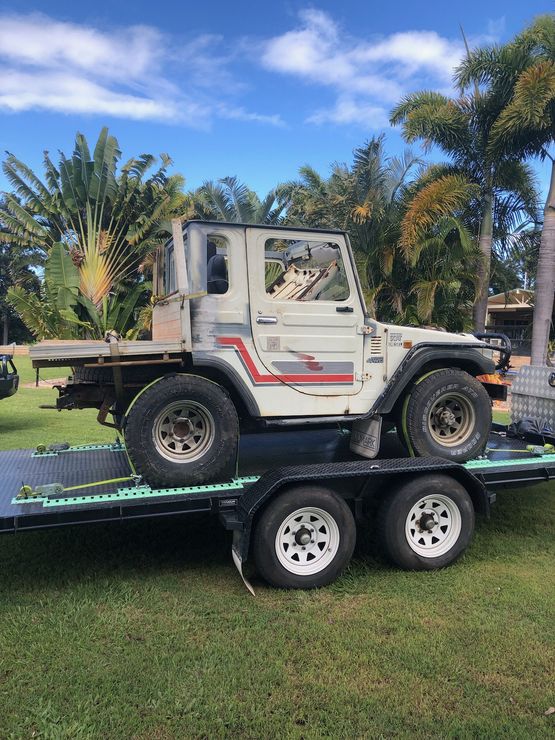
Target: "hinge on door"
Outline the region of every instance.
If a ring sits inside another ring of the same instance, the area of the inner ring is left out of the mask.
[[[364,382],[370,380],[372,377],[371,373],[365,372],[361,373],[355,373],[355,380],[359,382]]]
[[[357,333],[364,335],[367,335],[372,333],[373,331],[373,327],[365,325],[364,325],[357,327]]]

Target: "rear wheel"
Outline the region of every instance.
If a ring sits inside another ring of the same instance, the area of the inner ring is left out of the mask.
[[[472,501],[466,489],[452,477],[444,475],[424,475],[402,484],[385,499],[378,514],[378,531],[382,547],[387,557],[400,567],[413,570],[429,570],[447,566],[456,560],[469,545],[474,530],[475,518]]]
[[[485,448],[490,430],[492,418],[491,401],[487,392],[479,381],[464,371],[451,368],[437,371],[417,383],[405,405],[402,423],[404,437],[409,449],[418,456],[439,456],[458,462],[469,460],[481,454]]]
[[[236,454],[239,430],[237,414],[231,398],[223,388],[215,383],[197,376],[175,375],[163,378],[145,389],[137,398],[128,412],[125,427],[125,439],[128,453],[136,469],[151,486],[189,486],[231,477]]]
[[[335,579],[349,562],[353,552],[356,538],[356,527],[352,513],[345,501],[329,489],[317,486],[302,485],[291,489],[281,494],[266,507],[257,523],[253,541],[253,554],[258,571],[272,585],[283,588],[313,588],[327,585]]]

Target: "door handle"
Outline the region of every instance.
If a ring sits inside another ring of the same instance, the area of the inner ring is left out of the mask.
[[[277,324],[278,320],[277,321],[277,317],[265,316],[258,316],[256,319],[256,323],[259,324]]]
[[[353,307],[351,306],[336,306],[336,312],[347,313],[353,313],[354,311]]]

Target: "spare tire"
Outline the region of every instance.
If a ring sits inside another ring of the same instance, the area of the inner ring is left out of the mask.
[[[73,379],[75,383],[92,383],[97,385],[110,384],[114,384],[113,369],[107,364],[103,366],[91,367],[76,366],[73,370]],[[157,365],[136,366],[131,365],[127,368],[124,364],[121,369],[124,382],[145,383],[150,382],[166,371],[161,366]]]
[[[405,404],[402,424],[404,437],[410,451],[417,456],[434,456],[443,457],[456,462],[464,462],[483,453],[491,429],[492,415],[491,400],[487,392],[480,382],[464,371],[452,368],[446,368],[432,373],[417,383]]]
[[[148,484],[154,487],[182,487],[228,479],[233,476],[239,435],[239,424],[236,409],[227,391],[216,383],[201,377],[183,374],[175,374],[163,378],[146,387],[136,398],[127,412],[125,424],[125,441],[130,460]]]
[[[91,368],[87,367],[78,366],[73,369],[72,377],[75,383],[93,383],[99,385],[109,383],[113,383],[113,378],[112,369],[105,367],[95,367]]]

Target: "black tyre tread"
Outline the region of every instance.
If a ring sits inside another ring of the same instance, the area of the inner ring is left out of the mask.
[[[299,485],[282,492],[266,506],[256,523],[253,539],[253,555],[258,572],[267,582],[276,587],[290,589],[311,589],[327,585],[336,579],[348,564],[352,556],[356,541],[356,524],[351,510],[343,498],[337,495],[333,490],[315,485]],[[277,559],[274,546],[277,530],[288,514],[304,505],[321,508],[333,515],[340,529],[340,544],[338,552],[333,561],[321,572],[308,576],[301,576],[288,572]]]
[[[108,368],[90,368],[78,366],[74,368],[73,375],[74,382],[94,383],[95,384],[112,383],[113,381],[112,370]]]
[[[428,474],[412,479],[406,479],[390,492],[384,499],[378,511],[377,520],[377,538],[380,549],[388,560],[404,570],[433,570],[449,566],[464,553],[471,541],[474,532],[475,518],[474,507],[470,496],[464,487],[451,476],[439,474]],[[446,491],[457,499],[462,518],[462,526],[459,538],[451,550],[438,558],[424,558],[413,551],[406,540],[405,529],[406,516],[414,503],[424,495],[428,494],[435,488],[438,493],[447,495]]]
[[[488,440],[492,421],[492,411],[490,397],[481,383],[465,371],[455,368],[446,368],[435,372],[415,386],[409,398],[406,416],[406,432],[409,438],[408,442],[414,453],[419,456],[441,456],[456,462],[463,462],[476,457],[483,453]],[[469,440],[457,448],[441,448],[424,430],[424,423],[427,430],[427,418],[423,422],[423,411],[434,392],[438,392],[447,384],[461,386],[456,390],[470,392],[474,397],[473,401],[476,417],[475,438]]]
[[[113,370],[109,367],[95,367],[91,368],[78,366],[73,369],[73,376],[74,382],[93,383],[98,385],[105,384],[113,384]],[[147,383],[165,374],[166,369],[155,365],[153,366],[133,366],[122,369],[123,379],[132,382],[138,383],[142,382]]]
[[[202,377],[183,374],[174,374],[162,378],[144,390],[131,406],[126,418],[125,429],[125,439],[127,451],[136,470],[152,487],[164,487],[187,486],[220,481],[231,476],[229,470],[234,468],[239,432],[239,422],[235,407],[227,391],[217,384]],[[184,463],[170,462],[156,452],[152,438],[152,425],[159,410],[165,405],[175,400],[188,399],[201,401],[208,409],[216,422],[216,438],[211,446],[199,460]]]

